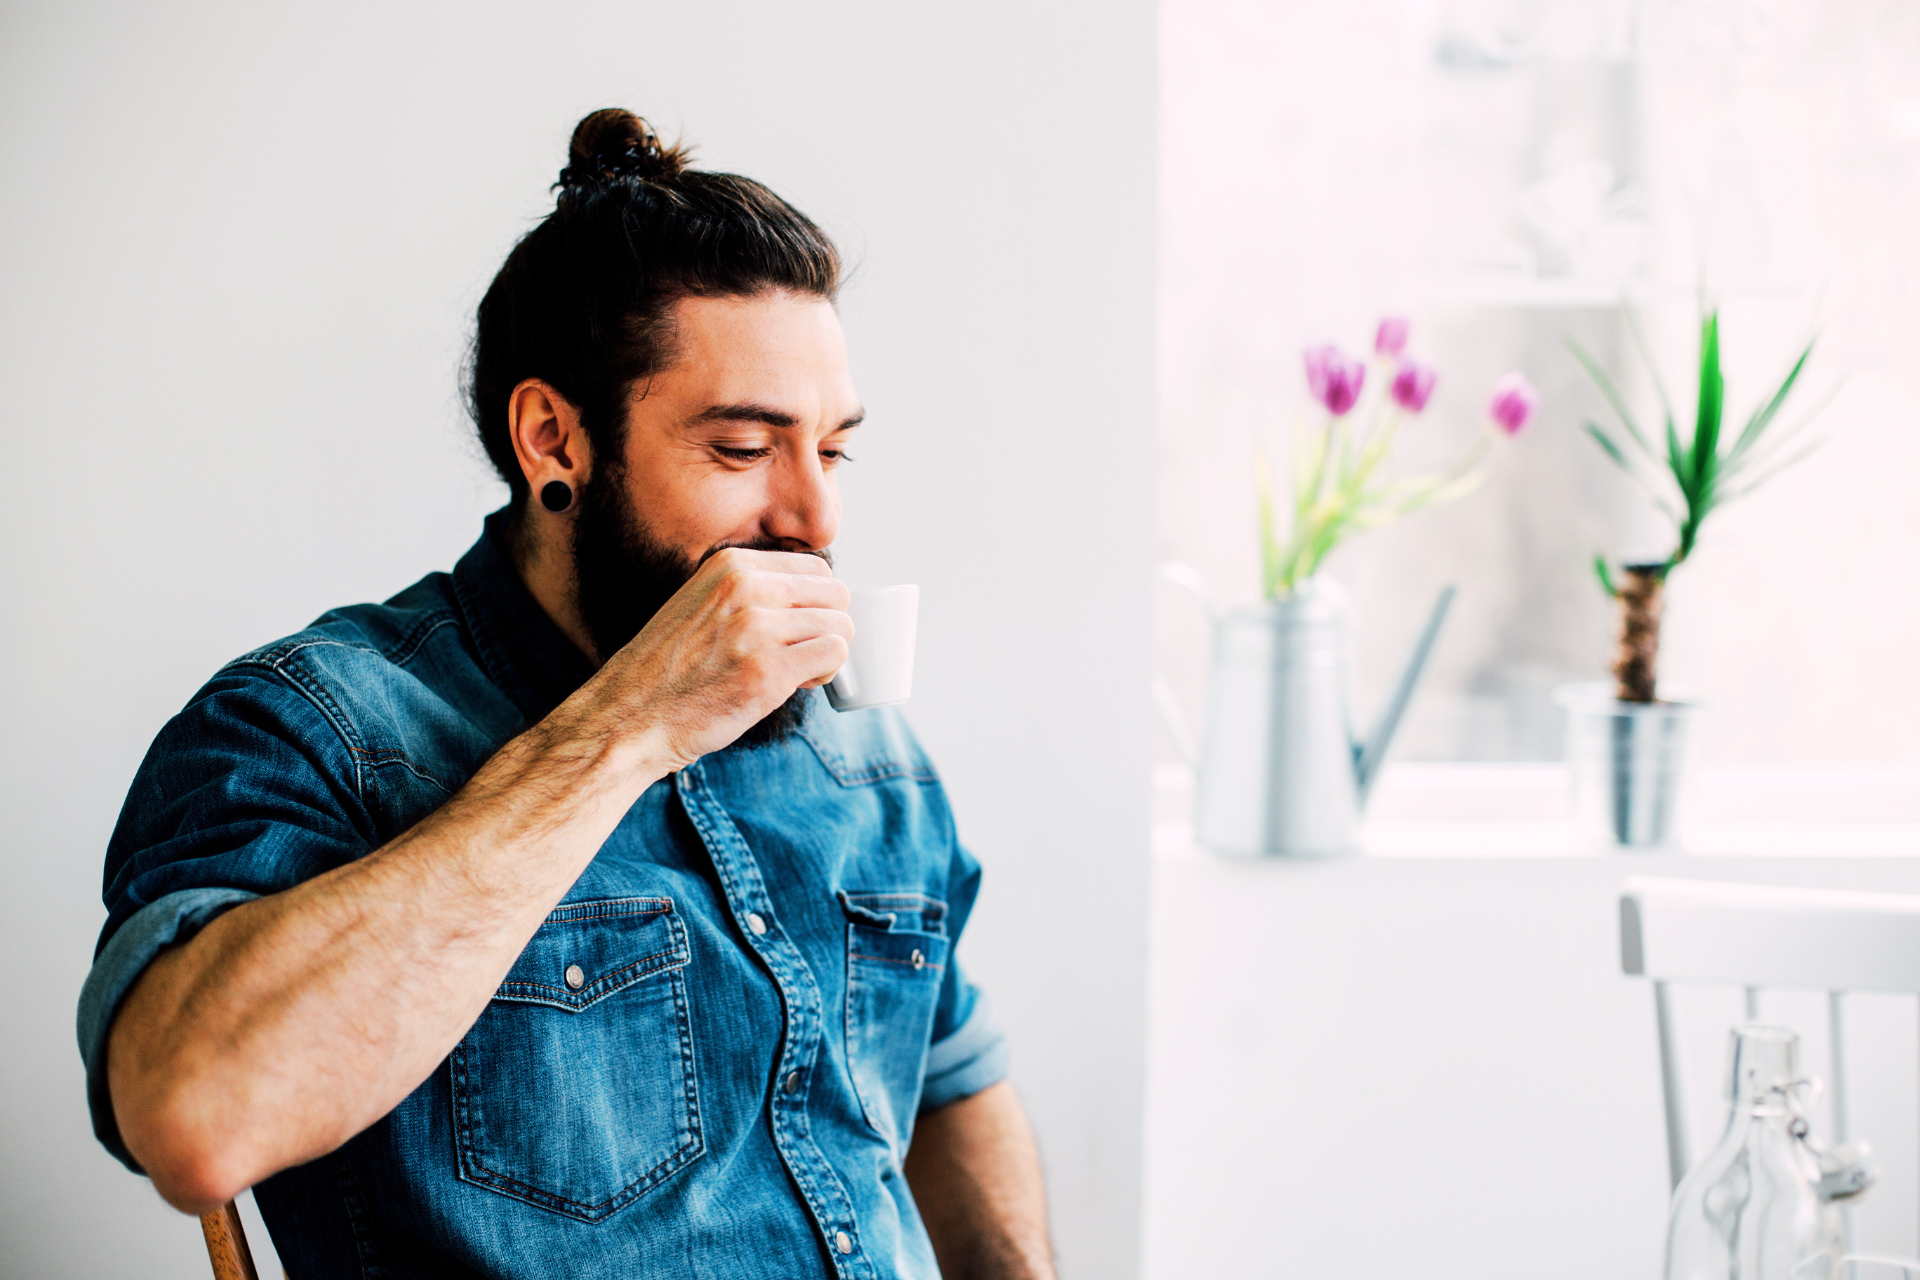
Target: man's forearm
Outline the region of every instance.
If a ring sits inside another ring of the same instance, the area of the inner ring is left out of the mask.
[[[946,1280],[1051,1280],[1054,1276],[1041,1168],[1030,1125],[1011,1085],[1003,1081],[975,1095],[919,1116],[904,1169]]]
[[[530,936],[583,869],[639,793],[665,772],[638,748],[593,732],[578,711],[554,716],[508,743],[441,809],[373,854],[281,893],[244,904],[218,918],[186,945],[160,956],[136,984],[117,1015],[109,1040],[108,1081],[123,1139],[169,1203],[195,1213],[217,1205],[264,1176],[330,1151],[386,1113],[432,1072],[477,1017]]]

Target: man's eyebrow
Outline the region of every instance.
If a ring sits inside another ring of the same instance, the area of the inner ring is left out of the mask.
[[[760,422],[771,426],[784,428],[797,426],[799,420],[792,414],[759,403],[746,402],[710,406],[692,417],[689,425],[710,422]],[[859,426],[865,417],[865,410],[861,409],[840,423],[834,430],[847,430]]]
[[[753,402],[709,406],[691,418],[690,423],[739,421],[744,422],[760,422],[777,427],[791,427],[797,425],[798,419],[786,412]]]

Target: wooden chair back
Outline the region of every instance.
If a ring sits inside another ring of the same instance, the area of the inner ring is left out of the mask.
[[[200,1217],[215,1280],[259,1280],[236,1203],[229,1201],[219,1209]]]

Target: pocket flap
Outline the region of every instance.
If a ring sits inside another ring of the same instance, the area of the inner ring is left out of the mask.
[[[837,895],[850,922],[878,929],[944,933],[947,903],[925,894],[909,891],[873,892],[851,892],[842,890]]]
[[[546,1005],[571,1012],[584,1010],[599,1000],[653,975],[688,964],[690,955],[685,927],[668,898],[639,897],[568,903],[554,910],[536,931],[496,992],[495,1000]]]

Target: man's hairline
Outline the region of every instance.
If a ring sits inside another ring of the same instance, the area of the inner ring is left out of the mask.
[[[645,374],[628,382],[626,403],[633,404],[632,388],[644,380],[650,384],[653,378],[674,368],[681,354],[677,308],[690,299],[719,298],[749,300],[783,294],[799,300],[810,299],[826,303],[837,314],[837,287],[832,293],[817,293],[780,284],[768,283],[750,290],[699,292],[684,288],[664,295],[659,313],[647,323],[653,331],[659,362]]]
[[[650,324],[661,362],[628,383],[621,405],[620,421],[617,425],[618,441],[623,452],[630,431],[632,410],[649,397],[654,379],[676,368],[683,354],[676,311],[680,304],[692,298],[734,298],[746,300],[784,294],[799,300],[814,300],[826,303],[837,314],[837,291],[823,294],[779,284],[766,284],[752,290],[704,293],[683,290],[667,298],[656,318]],[[768,406],[750,401],[732,405],[711,405],[676,424],[683,432],[702,422],[744,419],[766,421],[775,427],[798,426],[799,418]],[[868,415],[864,404],[828,432],[828,436],[859,427]],[[770,421],[773,417],[785,418],[785,422]],[[737,415],[728,413],[734,410],[745,410]]]

